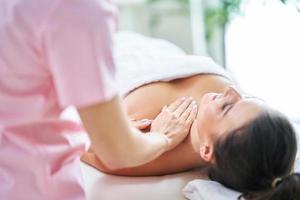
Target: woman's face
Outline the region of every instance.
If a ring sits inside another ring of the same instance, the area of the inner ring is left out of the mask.
[[[265,106],[265,104],[260,100],[256,98],[250,97],[242,97],[240,93],[236,89],[229,87],[222,93],[208,93],[204,95],[200,104],[198,113],[196,121],[191,129],[197,129],[191,132],[197,135],[191,136],[197,141],[198,141],[196,145],[199,149],[194,149],[198,152],[200,147],[204,145],[213,145],[216,140],[221,137],[224,136],[230,132],[243,126],[247,123],[254,119],[261,113]]]

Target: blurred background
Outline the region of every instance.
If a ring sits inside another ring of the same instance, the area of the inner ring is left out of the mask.
[[[119,9],[119,29],[135,31],[146,35],[165,39],[177,45],[190,54],[209,55],[219,64],[226,68],[233,76],[238,84],[247,92],[265,99],[269,104],[287,115],[294,121],[300,123],[300,0],[113,0]]]

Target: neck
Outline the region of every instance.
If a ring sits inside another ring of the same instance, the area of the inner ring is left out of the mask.
[[[191,136],[191,142],[193,149],[196,153],[199,153],[199,149],[200,147],[198,133],[199,135],[197,128],[197,121],[195,120],[192,125],[191,128],[190,132]]]
[[[195,120],[192,125],[191,128],[190,133],[191,137],[190,138],[191,142],[190,140],[193,149],[195,153],[199,155],[199,162],[202,167],[206,167],[210,165],[210,163],[206,162],[200,155],[200,147],[199,134],[200,134],[197,127],[197,121]]]

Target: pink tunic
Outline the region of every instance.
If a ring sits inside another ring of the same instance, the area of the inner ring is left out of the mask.
[[[117,94],[114,82],[114,65],[111,53],[111,37],[114,26],[114,8],[108,0],[0,0],[0,200],[16,200],[20,199],[33,200],[64,200],[68,199],[77,200],[84,199],[84,193],[81,184],[82,179],[78,163],[80,154],[85,150],[85,145],[72,143],[72,138],[79,134],[85,134],[80,124],[60,119],[63,109],[70,105],[81,107],[109,100]]]

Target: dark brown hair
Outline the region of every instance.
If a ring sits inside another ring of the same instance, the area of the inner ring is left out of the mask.
[[[294,173],[291,174],[296,156],[297,148],[296,134],[291,124],[285,116],[275,111],[266,111],[245,126],[231,132],[225,137],[220,139],[215,143],[214,148],[215,164],[208,168],[208,173],[210,178],[232,189],[242,192],[240,199],[255,200],[300,200],[300,174]],[[278,182],[277,186],[272,187],[272,183],[277,178],[283,179]]]

